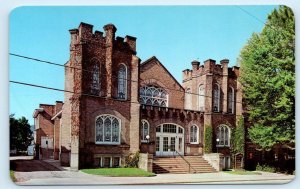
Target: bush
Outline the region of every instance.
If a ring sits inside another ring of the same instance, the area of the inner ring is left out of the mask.
[[[140,154],[139,156],[139,151],[135,152],[137,153],[132,153],[129,155],[125,157],[125,165],[124,167],[134,168],[138,168],[139,160]]]
[[[274,167],[273,167],[266,165],[262,165],[258,164],[256,167],[256,171],[261,171],[275,173],[276,172],[276,168]]]

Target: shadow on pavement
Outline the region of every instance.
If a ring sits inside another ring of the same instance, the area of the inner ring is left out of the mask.
[[[61,170],[41,160],[11,160],[10,163],[10,170],[12,170],[20,172],[25,172],[42,171],[61,171]]]

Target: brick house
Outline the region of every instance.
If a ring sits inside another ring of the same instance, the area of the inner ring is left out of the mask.
[[[230,148],[231,129],[235,127],[237,118],[242,115],[242,98],[241,85],[237,80],[239,73],[239,67],[228,67],[229,59],[221,60],[219,64],[214,60],[208,59],[202,65],[197,61],[191,62],[191,69],[183,70],[183,80],[181,84],[175,79],[158,59],[154,56],[143,62],[137,57],[136,38],[131,36],[115,37],[116,27],[110,24],[104,26],[104,33],[99,31],[93,32],[93,26],[82,22],[77,29],[71,29],[70,58],[65,65],[65,90],[70,92],[65,92],[63,107],[61,102],[54,105],[41,105],[39,109],[35,110],[34,117],[40,122],[36,122],[37,135],[36,142],[42,145],[40,137],[47,135],[53,138],[54,144],[54,159],[59,158],[62,165],[66,165],[75,170],[87,167],[113,167],[123,165],[126,156],[137,151],[141,153],[141,161],[146,170],[152,171],[152,165],[161,157],[180,157],[175,160],[186,157],[188,161],[194,157],[204,157],[212,165],[212,158],[204,153],[205,142],[204,138],[205,126],[210,125],[213,129],[213,152],[218,152],[222,154],[222,168],[232,168]],[[38,132],[43,129],[44,135]],[[217,170],[216,166],[212,166]]]

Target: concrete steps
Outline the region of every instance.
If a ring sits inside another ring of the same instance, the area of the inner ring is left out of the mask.
[[[184,156],[185,160],[189,162],[191,166],[190,171],[190,172],[189,171],[189,167],[187,163],[180,157],[165,157],[155,158],[153,162],[153,172],[158,174],[167,173],[183,174],[183,173],[207,173],[216,172],[216,170],[205,160],[200,156]]]

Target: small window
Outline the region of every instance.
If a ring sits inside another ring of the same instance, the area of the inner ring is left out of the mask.
[[[231,87],[230,86],[228,93],[228,113],[229,113],[233,114],[234,112],[234,89]]]
[[[113,167],[120,167],[120,157],[114,157],[113,160]]]
[[[199,88],[199,95],[198,93],[199,97],[198,99],[199,101],[199,110],[201,111],[205,111],[205,107],[204,109],[205,105],[205,96],[204,85],[200,85]]]
[[[149,135],[149,131],[150,127],[148,121],[144,120],[142,120],[141,123],[141,128],[140,126],[141,130],[141,138],[142,142],[148,142],[148,140],[147,140],[146,136]]]
[[[91,86],[91,94],[93,95],[97,95],[97,97],[100,93],[100,73],[99,64],[100,64],[98,60],[93,59],[93,61],[91,63],[93,64],[92,75],[91,81],[92,79]]]
[[[161,126],[157,126],[156,128],[156,132],[161,132]]]
[[[185,94],[185,109],[192,109],[192,104],[191,93],[191,89],[189,88],[187,88]]]
[[[104,157],[103,167],[107,168],[110,167],[111,167],[111,157]]]
[[[120,144],[120,133],[121,121],[117,118],[115,116],[109,115],[100,115],[96,120],[96,130],[95,134],[96,138],[96,144]]]
[[[190,143],[193,144],[197,144],[198,142],[198,132],[199,134],[198,127],[196,125],[192,125],[190,128]]]

